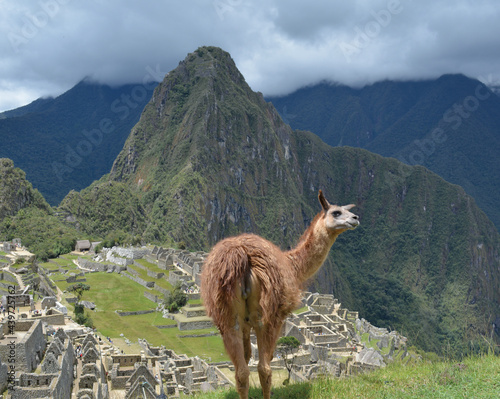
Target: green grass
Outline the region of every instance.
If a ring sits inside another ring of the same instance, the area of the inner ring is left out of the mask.
[[[308,311],[308,307],[306,306],[299,308],[293,311],[294,314],[298,314],[302,313],[306,311]]]
[[[43,262],[45,263],[41,263],[38,265],[44,269],[44,270],[49,271],[59,270],[59,266],[58,265],[51,262]]]
[[[29,263],[24,262],[22,263],[15,263],[9,267],[12,267],[14,269],[20,269],[25,267],[28,268],[32,265]]]
[[[61,266],[62,267],[74,269],[78,267],[73,263],[73,261],[64,257],[58,257],[60,258],[56,258],[52,259],[52,262],[54,262]]]
[[[19,285],[17,281],[13,282],[15,281],[4,280],[0,280],[0,284],[1,283],[8,285],[13,285],[17,286]]]
[[[180,331],[176,328],[158,329],[155,325],[169,325],[176,324],[176,322],[162,317],[160,313],[156,312],[142,315],[120,317],[115,311],[132,311],[153,309],[156,307],[154,303],[145,298],[143,294],[146,288],[125,277],[115,273],[96,272],[86,274],[86,284],[90,285],[91,289],[85,292],[82,299],[94,302],[98,309],[94,312],[88,311],[97,329],[102,335],[117,338],[122,334],[132,342],[137,342],[137,338],[146,338],[150,344],[157,346],[163,345],[179,354],[183,353],[189,356],[198,356],[215,361],[228,361],[220,336],[183,338],[182,335],[198,335],[217,332],[216,328],[198,330]],[[65,290],[69,284],[64,281],[56,283],[61,290]],[[71,313],[73,307],[69,305]]]
[[[500,390],[500,357],[492,355],[484,355],[467,358],[460,362],[450,361],[421,362],[405,366],[404,362],[395,362],[382,369],[350,378],[326,378],[304,383],[292,384],[286,387],[273,388],[272,399],[333,399],[351,399],[413,398],[417,399],[454,398],[498,398]],[[221,390],[206,394],[195,395],[194,399],[237,399],[238,395],[233,388],[229,391]],[[259,385],[250,389],[250,398],[255,399],[263,398]]]
[[[143,266],[147,267],[150,270],[159,273],[164,273],[167,275],[168,275],[168,271],[165,270],[158,267],[158,265],[151,263],[144,259],[137,259],[135,261]]]
[[[163,277],[158,279],[156,279],[147,275],[147,271],[146,271],[135,265],[131,265],[127,267],[129,267],[138,272],[138,276],[144,280],[147,281],[153,281],[159,286],[162,288],[166,289],[171,290],[173,289],[172,285]],[[153,268],[150,269],[156,272],[163,272],[168,278],[168,271],[163,270],[158,268],[155,269]]]

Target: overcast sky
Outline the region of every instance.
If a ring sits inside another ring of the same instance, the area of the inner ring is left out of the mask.
[[[24,105],[42,96],[62,94],[86,76],[111,85],[140,82],[152,69],[158,77],[173,69],[187,54],[204,45],[216,45],[229,52],[252,89],[268,95],[286,94],[300,87],[326,80],[357,86],[385,79],[411,79],[434,78],[446,73],[461,73],[494,83],[500,79],[500,1],[496,0],[288,0],[62,0],[0,0],[0,111]]]

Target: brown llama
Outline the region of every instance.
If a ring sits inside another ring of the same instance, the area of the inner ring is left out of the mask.
[[[257,339],[259,363],[258,370],[264,399],[270,399],[271,381],[271,370],[270,365],[283,322],[292,311],[301,305],[301,289],[304,282],[315,274],[323,263],[338,235],[347,230],[356,228],[359,224],[358,216],[348,211],[355,205],[340,206],[330,205],[320,189],[318,196],[322,209],[313,220],[300,239],[297,247],[285,252],[264,238],[251,234],[243,234],[222,240],[215,245],[204,263],[201,279],[201,294],[206,311],[220,331],[227,352],[235,367],[236,388],[241,399],[248,399],[249,371],[248,364],[251,356],[250,331],[254,329]]]

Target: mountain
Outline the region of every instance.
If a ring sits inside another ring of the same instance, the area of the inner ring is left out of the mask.
[[[472,196],[500,230],[500,137],[500,97],[479,81],[460,75],[445,75],[435,80],[399,82],[389,81],[380,82],[356,90],[347,86],[324,83],[301,89],[287,96],[269,98],[292,128],[312,131],[317,134],[327,143],[333,146],[351,146],[360,147],[384,156],[394,157],[407,164],[425,166],[450,182],[461,185]]]
[[[22,244],[26,246],[40,258],[55,257],[62,253],[66,253],[74,249],[76,238],[81,235],[77,230],[61,221],[55,214],[43,197],[26,178],[25,172],[15,166],[12,160],[5,158],[0,158],[0,241],[8,241],[18,237],[22,239]]]
[[[0,114],[0,135],[2,143],[0,147],[0,157],[7,157],[13,160],[17,166],[26,172],[28,179],[44,196],[51,205],[57,205],[71,189],[79,190],[85,188],[110,170],[113,161],[121,149],[131,129],[138,120],[141,112],[151,95],[156,82],[136,85],[131,84],[113,88],[84,80],[70,90],[56,98],[48,98],[40,99],[26,106]]]
[[[40,193],[32,187],[31,183],[26,180],[26,174],[20,168],[15,168],[12,160],[5,158],[0,158],[0,223],[7,217],[16,215],[20,209],[31,207],[35,207],[43,210],[48,211],[50,207]]]
[[[500,237],[493,224],[460,186],[450,184],[424,167],[406,165],[393,158],[386,158],[358,148],[329,146],[313,133],[291,129],[282,119],[272,104],[250,89],[228,53],[214,47],[202,47],[187,56],[158,86],[114,163],[110,173],[80,192],[73,192],[61,202],[60,210],[77,219],[87,234],[94,234],[105,223],[135,234],[145,225],[143,238],[147,241],[207,250],[221,238],[243,232],[255,232],[285,248],[293,246],[319,209],[317,194],[321,188],[332,203],[356,203],[362,226],[339,237],[324,266],[310,284],[310,288],[333,294],[350,309],[360,309],[360,315],[377,325],[397,329],[422,348],[442,353],[450,348],[458,353],[464,353],[485,343],[482,336],[498,338],[500,322],[499,257]]]

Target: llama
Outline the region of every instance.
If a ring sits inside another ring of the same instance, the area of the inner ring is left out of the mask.
[[[201,279],[201,295],[207,314],[211,317],[221,333],[226,350],[235,367],[236,387],[241,399],[247,399],[249,386],[249,369],[248,364],[251,356],[250,333],[252,328],[257,338],[259,363],[258,371],[264,399],[270,399],[271,381],[271,371],[270,364],[284,320],[292,311],[301,305],[301,289],[304,282],[314,275],[323,263],[338,235],[347,230],[356,228],[359,224],[358,216],[348,211],[355,205],[340,206],[330,205],[320,189],[318,197],[322,208],[305,231],[295,248],[285,252],[264,238],[251,234],[244,234],[219,241],[213,248],[204,263]]]

